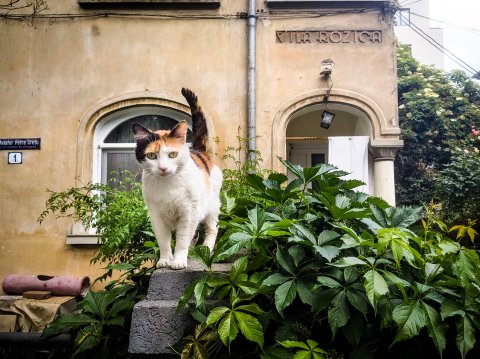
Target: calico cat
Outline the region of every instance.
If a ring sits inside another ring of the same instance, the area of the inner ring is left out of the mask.
[[[175,269],[182,269],[187,267],[188,250],[199,223],[204,223],[205,237],[204,244],[213,250],[217,234],[217,227],[220,204],[219,194],[222,183],[222,174],[220,170],[213,162],[208,146],[208,134],[205,117],[199,104],[197,97],[191,90],[183,88],[182,93],[190,106],[192,118],[192,131],[193,139],[191,149],[187,144],[186,139],[188,127],[186,122],[182,121],[169,131],[162,130],[153,132],[136,123],[131,126],[136,142],[136,157],[143,171],[142,180],[142,186],[143,196],[150,214],[151,224],[160,248],[160,257],[157,263],[157,268],[168,267]],[[176,241],[174,254],[171,249],[172,229],[176,229]]]

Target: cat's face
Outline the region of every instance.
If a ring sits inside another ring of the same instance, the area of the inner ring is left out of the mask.
[[[182,167],[187,159],[188,153],[188,149],[186,145],[186,136],[188,128],[186,122],[180,122],[175,128],[170,131],[159,131],[153,132],[136,123],[131,126],[137,143],[136,154],[137,159],[140,163],[142,168],[150,174],[157,176],[166,177],[173,175]]]

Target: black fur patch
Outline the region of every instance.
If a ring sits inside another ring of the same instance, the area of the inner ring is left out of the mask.
[[[191,110],[192,120],[192,148],[201,152],[207,152],[208,131],[205,117],[203,112],[201,108],[198,103],[198,99],[194,92],[189,89],[182,88],[181,92],[187,101],[189,105]]]
[[[137,145],[135,151],[136,157],[139,162],[144,161],[146,156],[145,151],[146,147],[152,142],[154,142],[160,139],[159,135],[146,129],[142,126],[136,123],[132,124],[132,130],[136,137],[136,143]]]

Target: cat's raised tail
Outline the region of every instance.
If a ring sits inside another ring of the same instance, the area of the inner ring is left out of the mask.
[[[206,120],[205,116],[201,108],[198,103],[198,99],[194,92],[186,88],[182,88],[181,92],[187,101],[189,105],[191,110],[192,120],[192,149],[205,153],[209,153],[208,138],[208,132]]]

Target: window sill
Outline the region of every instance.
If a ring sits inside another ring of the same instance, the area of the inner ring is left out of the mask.
[[[68,234],[66,240],[66,244],[71,245],[98,245],[99,243],[99,237],[96,235],[86,234],[76,235]]]
[[[112,8],[116,9],[127,8],[164,9],[217,9],[220,5],[220,0],[77,0],[77,2],[82,8],[99,9]]]
[[[379,7],[390,0],[365,0],[361,1],[353,0],[266,0],[267,5],[272,9],[304,9],[327,8],[362,8]]]

